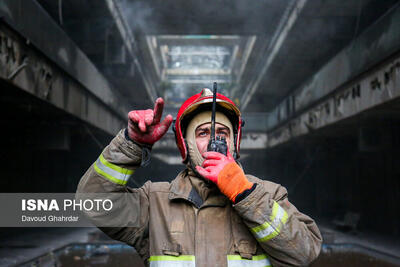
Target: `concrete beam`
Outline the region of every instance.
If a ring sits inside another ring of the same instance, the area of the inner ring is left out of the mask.
[[[245,124],[243,128],[243,132],[246,133],[253,133],[255,132],[266,133],[268,125],[268,121],[267,120],[269,113],[263,112],[256,113],[254,112],[250,113],[245,111],[242,115]]]
[[[297,115],[292,119],[283,125],[268,132],[267,148],[273,147],[288,141],[293,138],[313,132],[319,129],[346,119],[384,104],[400,99],[400,54],[385,62],[360,76],[334,92],[330,97]]]
[[[292,28],[295,24],[298,18],[307,2],[307,0],[300,0],[289,3],[279,23],[279,24],[265,53],[267,56],[264,64],[261,70],[253,82],[249,83],[240,101],[242,110],[245,110],[251,99],[258,88],[261,81],[268,71],[273,61],[279,52],[289,33]]]
[[[300,114],[308,109],[312,109],[315,104],[344,87],[348,88],[348,84],[354,84],[354,80],[362,74],[400,50],[400,7],[398,4],[396,7],[362,33],[359,37],[350,44],[338,54],[316,73],[312,78],[286,98],[270,113],[267,119],[268,123],[268,130],[271,131],[281,125],[293,118],[301,116]]]
[[[54,21],[36,1],[32,0],[4,0],[0,2],[0,18],[2,19],[24,38],[24,42],[31,44],[64,71],[76,80],[86,91],[95,96],[108,106],[117,114],[122,117],[126,116],[128,109],[125,104],[123,98],[119,97],[105,78],[90,61],[86,56]],[[35,62],[30,61],[32,65]]]
[[[114,109],[97,96],[93,94],[81,83],[69,75],[53,61],[49,59],[29,43],[26,39],[22,37],[8,26],[0,21],[0,78],[15,87],[25,91],[50,104],[86,122],[105,131],[111,135],[115,135],[126,123],[125,117],[118,111]],[[85,68],[77,66],[77,71],[85,72]]]
[[[151,103],[157,98],[157,91],[151,77],[148,77],[148,72],[144,70],[141,63],[139,62],[137,53],[139,53],[138,49],[139,49],[137,45],[131,29],[128,24],[122,13],[119,5],[113,0],[105,0],[107,5],[114,20],[117,26],[117,28],[121,36],[125,46],[133,59],[136,68],[140,74],[143,80],[148,95]]]

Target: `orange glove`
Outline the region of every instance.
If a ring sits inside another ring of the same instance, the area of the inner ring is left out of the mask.
[[[232,202],[235,202],[236,197],[244,191],[252,188],[254,184],[252,182],[248,181],[242,169],[238,165],[228,150],[227,156],[217,152],[207,152],[203,153],[203,157],[206,159],[203,163],[202,167],[196,165],[196,169],[200,175],[209,180],[215,183],[223,194],[227,196]]]
[[[158,98],[155,103],[154,111],[150,109],[146,110],[136,110],[129,112],[128,117],[129,117],[128,124],[128,136],[133,140],[141,144],[153,145],[157,141],[166,133],[171,124],[173,119],[171,115],[167,115],[165,119],[160,123],[161,118],[164,104],[164,100],[162,98]]]

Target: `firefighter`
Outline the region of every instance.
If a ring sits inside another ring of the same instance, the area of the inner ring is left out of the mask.
[[[232,101],[221,94],[217,94],[216,135],[225,137],[228,145],[227,155],[216,152],[206,152],[210,136],[212,92],[207,88],[202,91],[186,100],[179,110],[173,127],[176,137],[176,142],[186,167],[171,183],[147,181],[141,188],[129,188],[126,184],[137,168],[147,160],[151,146],[163,136],[174,120],[170,114],[161,122],[162,111],[164,103],[162,98],[157,98],[154,110],[143,110],[131,111],[128,115],[128,127],[120,132],[103,151],[97,161],[92,165],[81,179],[77,192],[82,193],[105,193],[124,192],[128,195],[119,199],[123,203],[120,212],[113,212],[113,221],[129,222],[129,226],[109,227],[100,227],[104,232],[112,238],[133,246],[148,266],[195,266],[199,267],[222,266],[303,266],[313,261],[319,254],[322,240],[318,227],[312,219],[298,211],[294,205],[289,202],[287,190],[281,185],[249,175],[245,174],[239,162],[241,134],[243,124],[240,111]],[[97,217],[92,214],[87,215],[92,218]]]

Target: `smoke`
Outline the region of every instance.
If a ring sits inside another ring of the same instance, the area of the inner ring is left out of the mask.
[[[160,1],[138,0],[117,0],[123,16],[137,39],[139,44],[145,46],[144,37],[148,35],[179,35],[187,37],[191,35],[231,35],[247,37],[254,35],[264,37],[272,35],[282,13],[288,4],[295,0],[282,0],[238,1],[217,0],[191,1]],[[203,87],[211,87],[212,81],[227,78],[218,76],[213,77],[209,75],[203,76],[199,73],[195,84],[189,83],[176,83],[170,84],[166,81],[159,81],[163,86],[155,86],[161,92],[167,95],[168,88],[173,91],[173,95],[185,98],[190,91]],[[177,41],[177,45],[194,45],[198,47],[202,46],[221,45],[206,38],[198,38],[194,43],[188,39]],[[231,96],[231,91],[242,81],[219,82],[221,92]],[[244,74],[242,79],[247,78],[248,75],[253,76],[254,68]],[[203,80],[211,80],[206,84],[198,84]],[[250,56],[249,63],[254,66]],[[232,42],[225,43],[232,46]],[[244,47],[243,41],[239,44]],[[197,69],[194,65],[191,70]],[[254,57],[253,61],[258,59]]]
[[[119,4],[124,17],[134,32],[143,32],[150,28],[154,28],[156,26],[154,22],[153,24],[151,18],[154,17],[154,8],[152,8],[148,2],[136,1],[124,0],[120,0]]]
[[[267,34],[273,24],[287,4],[295,0],[242,1],[213,1],[209,0],[199,1],[156,1],[134,0],[117,0],[125,18],[134,31],[138,31],[152,34],[169,32],[171,34],[236,34],[240,35]]]

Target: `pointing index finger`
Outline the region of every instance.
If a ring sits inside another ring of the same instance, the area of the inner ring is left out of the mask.
[[[159,123],[161,119],[164,105],[164,100],[160,97],[156,100],[154,108],[154,114],[153,125]]]

